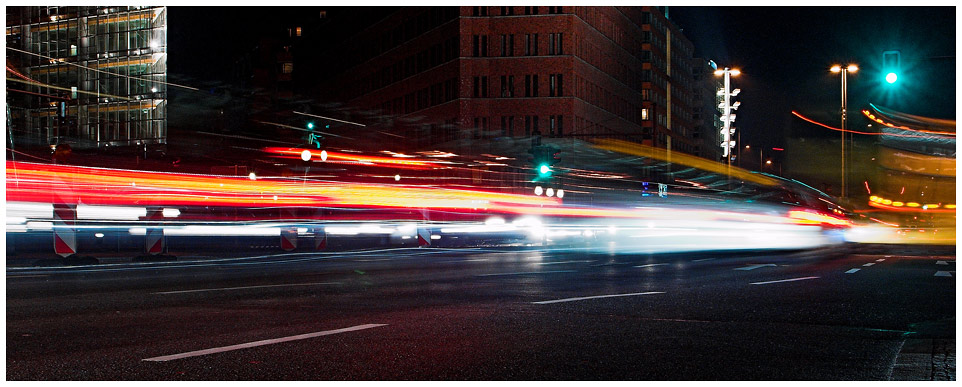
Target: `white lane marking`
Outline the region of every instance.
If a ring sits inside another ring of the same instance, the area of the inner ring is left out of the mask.
[[[886,260],[883,258],[879,259],[877,259],[876,262],[881,262]]]
[[[753,265],[734,269],[732,270],[746,270],[744,271],[753,270],[762,267],[774,267],[778,265],[774,264],[755,264],[757,265]]]
[[[492,276],[499,276],[520,275],[533,274],[556,273],[566,273],[577,272],[574,270],[558,270],[554,271],[541,271],[525,272],[503,273],[481,274],[475,276],[481,277]]]
[[[17,275],[9,276],[9,275],[5,278],[9,279],[26,278],[50,277],[47,275]]]
[[[694,260],[691,262],[699,262],[713,260],[717,258],[705,258],[703,259]]]
[[[565,302],[576,301],[601,298],[620,297],[635,296],[639,295],[662,294],[666,292],[643,292],[641,293],[615,294],[609,295],[605,295],[582,297],[570,298],[553,300],[533,302],[531,303],[535,304],[547,304]]]
[[[648,264],[644,265],[634,266],[636,268],[642,268],[658,266],[664,265],[668,265],[668,263],[659,263],[655,264]]]
[[[551,265],[560,264],[575,263],[579,263],[594,262],[590,260],[572,260],[570,261],[564,261],[550,262],[546,262],[538,263],[538,265]]]
[[[944,277],[953,277],[953,276],[950,271],[939,271],[933,276]]]
[[[237,290],[248,289],[263,288],[280,287],[303,286],[326,285],[336,285],[340,283],[336,282],[317,282],[315,283],[307,283],[287,284],[267,285],[236,287],[219,288],[199,289],[175,291],[159,292],[151,293],[154,294],[173,294],[199,292],[216,291]]]
[[[230,351],[280,343],[317,337],[347,332],[373,328],[388,325],[386,324],[366,324],[351,327],[333,330],[316,332],[312,333],[258,341],[228,346],[207,349],[145,359],[141,361],[166,361]]]
[[[769,281],[759,282],[749,283],[753,285],[758,285],[776,283],[785,282],[796,281],[812,279],[821,278],[817,276],[812,276],[814,277],[805,277],[789,279],[781,280]]]
[[[874,262],[869,262],[871,263],[866,263],[862,266],[866,267],[871,266],[875,264]]]
[[[438,263],[451,263],[470,262],[477,262],[488,261],[490,260],[485,258],[482,258],[478,259],[474,259],[460,260],[442,261]]]
[[[844,272],[847,274],[852,274],[859,271],[861,269],[855,268],[854,268]]]
[[[948,262],[946,261],[937,261],[936,264],[939,265],[948,265]]]

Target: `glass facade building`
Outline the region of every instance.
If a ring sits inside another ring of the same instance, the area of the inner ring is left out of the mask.
[[[99,148],[166,144],[167,130],[167,7],[94,7],[74,6],[68,7],[32,6],[28,7],[7,7],[7,79],[8,134],[16,146],[41,146],[67,143],[76,148]]]

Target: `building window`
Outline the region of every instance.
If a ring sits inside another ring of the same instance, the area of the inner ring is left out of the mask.
[[[563,81],[562,74],[553,74],[549,76],[549,96],[554,97],[563,95]]]
[[[563,33],[550,33],[549,36],[549,50],[548,55],[563,55],[562,43],[562,39]]]
[[[487,87],[487,77],[483,76],[477,77],[473,77],[473,97],[478,98],[484,98],[488,96]]]
[[[534,56],[538,55],[538,34],[525,34],[525,55]]]
[[[473,16],[488,16],[488,7],[473,7]]]
[[[291,74],[293,70],[293,63],[289,62],[285,62],[282,66],[282,73],[287,74]]]
[[[504,16],[512,16],[516,13],[514,13],[514,8],[512,7],[506,7],[502,6],[501,9],[501,15]]]
[[[480,56],[484,57],[488,56],[488,44],[487,35],[482,35],[480,38],[480,48],[481,54]]]
[[[540,132],[538,128],[538,116],[525,116],[525,136],[528,137],[532,135],[540,135]]]
[[[642,89],[642,100],[645,101],[649,101],[650,99],[650,89]]]
[[[514,88],[513,83],[513,76],[501,76],[501,97],[513,97],[513,92]]]
[[[534,6],[530,6],[528,7],[524,7],[525,16],[526,15],[537,15],[538,13],[538,8],[540,7]]]
[[[473,35],[472,38],[472,56],[476,57],[480,56],[480,36],[478,35]]]
[[[474,139],[487,138],[488,121],[488,117],[474,117]]]
[[[548,13],[551,14],[559,14],[563,13],[563,7],[559,6],[549,6],[548,9]]]
[[[501,116],[501,120],[502,136],[505,137],[514,137],[513,126],[514,116]]]
[[[551,115],[550,118],[549,129],[551,137],[561,137],[563,134],[563,115]]]
[[[509,35],[501,35],[501,56],[514,56],[514,34]]]
[[[538,97],[538,75],[525,75],[525,97]]]
[[[649,109],[647,108],[642,108],[641,111],[641,118],[643,121],[647,121],[650,119],[649,116]]]

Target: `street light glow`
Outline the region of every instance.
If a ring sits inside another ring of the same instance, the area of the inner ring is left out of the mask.
[[[858,67],[856,65],[852,64],[851,64],[847,66],[847,71],[853,73],[858,71]]]
[[[833,65],[830,69],[831,72],[837,73],[841,71],[841,66],[839,65]]]
[[[886,75],[885,80],[890,84],[892,84],[896,82],[898,78],[896,73],[892,72],[891,72]]]

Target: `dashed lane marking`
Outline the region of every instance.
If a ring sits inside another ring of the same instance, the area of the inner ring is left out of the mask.
[[[691,262],[700,262],[714,260],[717,258],[703,258],[705,259],[700,259],[694,260]]]
[[[366,324],[340,329],[316,332],[305,334],[258,341],[228,346],[207,349],[176,354],[143,359],[143,361],[166,361],[230,351],[255,347],[286,342],[348,332],[373,328],[388,325],[386,324]]]
[[[952,272],[950,271],[939,271],[933,276],[940,277],[953,277]]]
[[[871,266],[875,264],[874,262],[869,262],[871,263],[866,263],[862,266],[866,267]]]
[[[553,300],[533,302],[531,303],[536,304],[546,304],[566,302],[577,301],[602,298],[621,297],[636,296],[640,295],[661,294],[666,292],[642,292],[640,293],[617,294],[580,297],[570,298]]]
[[[313,283],[282,284],[272,285],[265,285],[253,286],[237,287],[215,288],[204,289],[182,290],[178,291],[156,292],[151,294],[174,294],[198,292],[219,291],[236,290],[251,289],[262,288],[283,287],[304,286],[327,285],[335,285],[340,284],[337,282],[317,282]]]
[[[480,274],[475,276],[481,277],[498,276],[524,275],[533,274],[560,273],[570,273],[577,272],[574,270],[558,270],[554,271],[542,271],[524,272],[502,273]]]
[[[562,261],[550,262],[546,262],[536,263],[539,265],[555,265],[559,264],[578,263],[582,263],[595,262],[591,260],[571,260],[569,261]]]
[[[742,270],[747,271],[757,269],[763,267],[775,267],[778,265],[774,264],[755,264],[757,265],[752,265],[744,267],[737,268],[732,270]]]
[[[668,263],[657,263],[655,264],[650,264],[634,266],[636,268],[644,268],[658,266],[664,265],[668,265]]]
[[[776,283],[787,282],[814,279],[821,278],[817,276],[813,276],[811,277],[805,277],[789,279],[771,281],[757,282],[751,283],[749,284],[755,285],[759,285]]]
[[[883,258],[879,259],[877,259],[876,262],[881,262],[886,260]]]
[[[946,261],[937,261],[936,264],[939,265],[947,265],[950,264]]]
[[[854,268],[844,272],[847,274],[852,274],[859,271],[861,269],[855,268]]]

